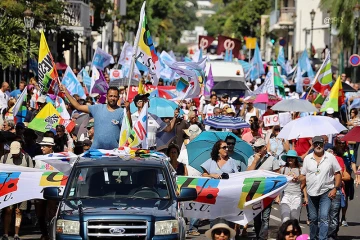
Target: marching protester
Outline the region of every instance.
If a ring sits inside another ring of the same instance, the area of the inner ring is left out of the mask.
[[[279,173],[280,169],[280,162],[274,157],[268,153],[265,140],[261,138],[258,138],[253,145],[255,154],[251,156],[248,160],[248,166],[247,170],[257,170],[259,169],[271,171]],[[255,231],[257,239],[268,239],[268,232],[270,216],[271,211],[272,203],[271,203],[263,209],[254,219],[254,223]]]
[[[221,219],[218,219],[214,220],[215,224],[210,229],[205,232],[205,236],[209,239],[214,240],[227,240],[234,239],[234,238],[236,234],[235,230],[230,228],[227,222]]]
[[[297,219],[292,219],[288,220],[281,225],[278,232],[276,240],[294,240],[303,233],[300,227],[299,223]]]
[[[302,190],[306,185],[306,189],[308,196],[310,228],[310,239],[316,239],[323,240],[327,239],[329,226],[329,221],[328,216],[331,205],[331,200],[335,198],[337,190],[340,189],[341,179],[340,173],[341,169],[337,160],[332,154],[324,151],[324,139],[320,136],[315,136],[312,140],[312,144],[315,151],[305,157],[300,178],[302,182]]]
[[[287,153],[281,156],[281,159],[286,162],[284,167],[280,169],[280,173],[288,176],[292,177],[292,179],[282,193],[281,200],[279,195],[275,201],[280,204],[281,210],[281,217],[283,223],[291,219],[299,219],[302,204],[307,205],[308,203],[308,199],[306,189],[305,187],[303,191],[304,196],[304,200],[302,202],[302,193],[300,185],[300,181],[299,178],[301,171],[300,163],[301,159],[294,150],[289,150]]]
[[[12,213],[15,209],[15,229],[14,240],[20,240],[19,233],[22,220],[23,211],[27,210],[28,206],[28,201],[24,201],[22,202],[2,209],[3,225],[3,229],[4,233],[2,239],[2,240],[6,240],[10,239],[9,236],[10,227],[12,220]],[[1,157],[0,162],[3,164],[9,164],[18,166],[29,167],[35,167],[30,156],[22,150],[20,142],[13,141],[10,146],[10,152]]]

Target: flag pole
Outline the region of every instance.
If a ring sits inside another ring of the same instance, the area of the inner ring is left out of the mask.
[[[128,86],[126,99],[128,102],[129,97],[130,87],[133,71],[135,66],[136,56],[138,48],[138,44],[139,44],[141,30],[144,19],[143,14],[145,15],[145,9],[146,1],[144,1],[141,10],[140,15],[140,19],[136,36],[134,41],[134,45],[132,61],[131,61],[129,73],[128,80]]]
[[[321,70],[324,66],[325,62],[325,59],[322,64],[314,78],[312,85],[306,98],[306,101],[310,95],[311,91],[313,90],[313,86],[314,86],[316,82]],[[327,53],[330,54],[330,52]],[[325,58],[326,60],[326,57]]]

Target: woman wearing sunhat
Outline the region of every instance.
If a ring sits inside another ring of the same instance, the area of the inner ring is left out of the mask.
[[[284,190],[282,195],[281,202],[279,198],[276,199],[277,202],[280,202],[282,223],[288,220],[293,219],[299,219],[302,202],[302,197],[300,183],[299,178],[301,171],[300,163],[301,159],[297,154],[295,150],[290,150],[285,154],[280,157],[286,163],[284,167],[280,170],[280,173],[288,176],[292,177],[292,179]],[[307,196],[306,189],[303,190],[304,196],[304,204],[307,204],[308,200]]]
[[[236,234],[235,230],[229,227],[227,223],[226,223],[221,220],[219,220],[217,224],[216,224],[210,229],[205,232],[205,236],[209,239],[214,240],[225,240],[234,239],[234,238]]]

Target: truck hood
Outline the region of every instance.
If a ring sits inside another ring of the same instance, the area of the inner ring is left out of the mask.
[[[62,217],[74,219],[80,219],[85,221],[89,218],[104,218],[125,215],[126,219],[131,216],[139,218],[141,216],[149,221],[153,221],[156,218],[168,218],[176,215],[177,203],[169,199],[165,200],[159,199],[83,199],[79,200],[64,200],[60,207],[60,213]]]

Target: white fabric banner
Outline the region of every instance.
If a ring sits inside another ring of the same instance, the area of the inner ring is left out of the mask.
[[[0,209],[4,208],[11,205],[24,201],[32,199],[43,199],[43,188],[52,186],[59,187],[60,193],[62,192],[67,181],[68,177],[64,173],[58,172],[47,171],[39,169],[34,168],[30,168],[5,164],[1,164],[0,181]]]
[[[199,177],[192,177],[178,176],[177,181],[178,187],[189,187],[196,188],[198,195],[196,201],[185,202],[183,209],[185,217],[207,219],[224,218],[229,221],[244,225],[250,221],[267,206],[272,202],[275,197],[281,193],[291,179],[286,176],[268,171],[262,170],[254,170],[239,173],[229,174],[230,179],[214,179]]]

